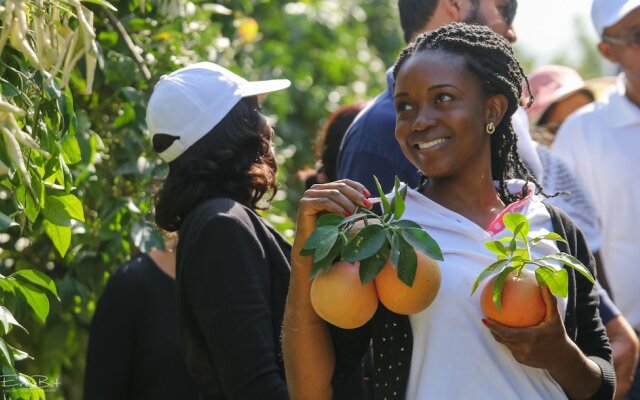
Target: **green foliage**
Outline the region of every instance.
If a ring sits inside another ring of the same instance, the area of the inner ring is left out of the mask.
[[[135,254],[163,244],[163,236],[153,225],[153,193],[157,180],[167,172],[166,165],[155,157],[146,135],[145,110],[147,100],[158,77],[188,63],[207,60],[226,65],[248,79],[285,77],[293,81],[292,89],[269,95],[263,106],[275,124],[280,188],[269,211],[262,214],[290,239],[293,235],[293,222],[302,188],[296,171],[314,164],[313,141],[326,116],[340,105],[373,97],[385,87],[385,67],[393,62],[401,46],[393,0],[307,1],[296,3],[283,0],[199,2],[146,2],[138,0],[111,2],[111,7],[101,0],[82,3],[95,13],[97,68],[92,83],[86,71],[92,60],[79,59],[76,67],[69,70],[67,87],[61,78],[49,79],[9,43],[0,54],[1,95],[27,111],[18,121],[21,129],[34,138],[48,156],[21,144],[27,173],[20,173],[12,162],[4,136],[0,133],[0,161],[9,167],[9,174],[0,175],[0,272],[6,276],[0,280],[0,327],[10,334],[0,344],[0,353],[19,360],[20,372],[47,377],[49,399],[81,399],[84,361],[91,315],[112,271]],[[21,386],[43,386],[10,368]],[[384,246],[375,254],[386,259]],[[34,355],[26,358],[17,348]],[[375,267],[374,258],[366,262]]]
[[[351,263],[360,262],[359,274],[363,284],[370,282],[380,272],[388,258],[397,270],[397,275],[402,282],[411,287],[415,278],[417,266],[417,257],[415,251],[420,251],[437,261],[443,259],[441,251],[434,239],[414,222],[400,219],[405,209],[405,200],[407,192],[407,186],[400,187],[400,181],[396,176],[392,200],[388,200],[376,177],[374,177],[380,196],[380,201],[383,207],[382,214],[378,215],[369,210],[359,207],[355,214],[345,218],[331,213],[319,217],[317,226],[304,244],[301,255],[314,256],[310,279],[314,278],[319,272],[327,270],[338,258]],[[352,238],[348,236],[358,222],[365,225]]]
[[[559,269],[553,266],[549,261],[558,261],[566,266],[574,269],[594,284],[594,279],[586,267],[576,258],[563,252],[558,252],[544,257],[536,258],[531,258],[531,248],[545,240],[566,242],[561,236],[553,232],[531,238],[529,238],[530,227],[529,222],[524,215],[517,213],[509,213],[503,216],[505,227],[513,234],[498,240],[485,242],[485,247],[497,256],[497,261],[485,268],[476,279],[473,285],[471,295],[475,292],[480,282],[496,273],[498,277],[494,286],[492,298],[497,308],[501,310],[501,297],[504,284],[509,274],[520,275],[528,264],[535,267],[535,274],[538,284],[547,286],[553,295],[560,297],[568,297],[568,274],[566,269]]]

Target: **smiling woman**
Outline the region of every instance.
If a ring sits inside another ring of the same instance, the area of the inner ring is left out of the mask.
[[[394,102],[397,113],[396,137],[404,154],[423,175],[418,190],[408,190],[403,218],[416,222],[434,238],[443,252],[441,285],[437,297],[427,309],[408,316],[396,314],[380,305],[372,320],[362,328],[348,331],[329,330],[309,305],[308,277],[312,262],[295,251],[306,239],[309,230],[298,230],[292,254],[292,277],[285,315],[283,347],[289,389],[293,398],[331,398],[331,384],[355,369],[370,340],[374,355],[374,388],[376,398],[401,399],[446,398],[496,399],[501,398],[552,399],[581,398],[612,399],[615,383],[610,349],[597,309],[597,294],[592,284],[581,275],[568,271],[569,299],[557,299],[545,288],[542,293],[545,304],[544,321],[526,329],[509,327],[482,318],[479,296],[469,297],[468,292],[478,274],[495,260],[483,244],[506,236],[503,218],[509,212],[519,212],[528,219],[533,237],[556,232],[569,243],[547,240],[533,251],[538,258],[560,251],[571,254],[593,271],[593,261],[580,230],[561,211],[545,203],[542,189],[518,156],[517,140],[509,119],[518,107],[524,75],[507,40],[486,27],[464,24],[452,24],[421,35],[403,51],[394,69],[395,87]],[[336,191],[347,197],[352,181],[315,186],[303,196],[298,222],[307,226],[315,225],[314,205],[320,206],[336,198]],[[310,361],[314,363],[313,374],[306,372]]]

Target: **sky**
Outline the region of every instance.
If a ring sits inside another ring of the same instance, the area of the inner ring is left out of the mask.
[[[535,56],[537,65],[542,65],[546,63],[556,54],[560,52],[567,52],[570,57],[576,55],[572,48],[577,34],[575,20],[580,19],[587,28],[588,32],[595,41],[597,36],[590,19],[590,0],[519,0],[514,26],[517,34],[518,46],[527,53]]]

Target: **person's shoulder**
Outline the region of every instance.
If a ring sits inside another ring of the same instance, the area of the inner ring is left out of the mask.
[[[257,221],[260,217],[250,209],[244,205],[230,198],[222,197],[216,197],[208,200],[197,206],[189,215],[181,227],[180,236],[200,236],[200,233],[205,232],[211,233],[223,231],[230,229],[238,229],[254,231]]]
[[[143,252],[132,258],[124,264],[117,268],[111,276],[109,280],[116,282],[124,281],[129,282],[139,279],[144,279],[144,277],[150,270],[155,265],[148,255]]]

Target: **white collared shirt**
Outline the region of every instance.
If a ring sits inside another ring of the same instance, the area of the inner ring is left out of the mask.
[[[495,240],[507,234],[500,216],[486,229],[413,190],[409,190],[406,199],[406,208],[403,218],[415,221],[437,241],[443,253],[444,261],[439,262],[442,277],[440,290],[435,300],[426,310],[410,316],[413,339],[412,358],[406,400],[433,398],[464,399],[566,399],[564,392],[545,370],[529,367],[517,362],[508,349],[494,339],[489,330],[482,322],[483,315],[479,305],[483,283],[472,297],[471,288],[478,274],[487,266],[496,261],[496,256],[484,247],[484,241]],[[552,231],[550,215],[538,196],[530,196],[510,206],[506,212],[518,212],[524,214],[530,222],[532,237]],[[531,250],[535,258],[559,251],[554,242],[545,240]],[[560,298],[557,303],[560,314],[564,319],[567,300]],[[523,184],[519,182],[509,189],[519,192]]]
[[[625,95],[624,75],[620,75],[616,89],[603,98],[580,109],[569,117],[562,125],[552,148],[553,152],[562,157],[576,173],[585,185],[595,204],[602,226],[600,251],[609,282],[618,307],[634,328],[640,329],[640,232],[640,172],[640,108],[629,100]]]

